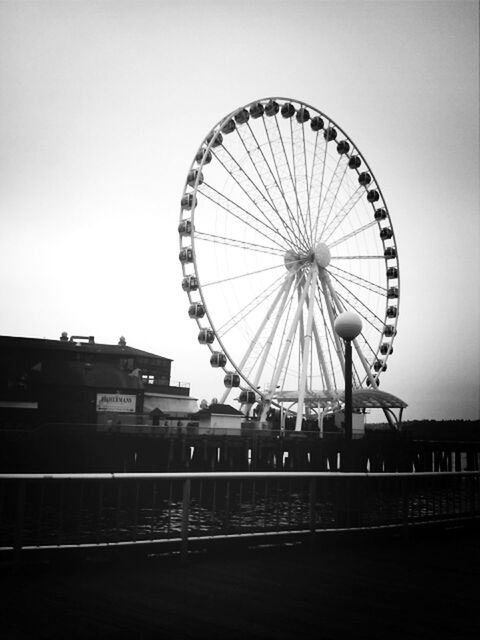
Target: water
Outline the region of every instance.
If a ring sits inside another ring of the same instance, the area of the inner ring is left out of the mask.
[[[348,527],[373,527],[471,515],[480,508],[478,478],[441,474],[437,476],[363,478],[323,478],[314,482],[309,478],[220,480],[192,480],[190,498],[188,502],[188,537],[232,535],[329,529]],[[11,546],[20,531],[22,545],[96,544],[181,538],[183,522],[183,486],[181,480],[130,480],[26,483],[24,519],[17,518],[17,486],[12,483],[3,486],[1,505],[0,546]]]

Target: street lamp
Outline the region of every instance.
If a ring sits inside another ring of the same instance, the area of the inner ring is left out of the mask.
[[[335,319],[334,326],[335,331],[345,342],[345,435],[346,440],[352,440],[352,347],[351,343],[360,333],[362,329],[362,322],[360,317],[354,313],[346,311],[342,313]]]

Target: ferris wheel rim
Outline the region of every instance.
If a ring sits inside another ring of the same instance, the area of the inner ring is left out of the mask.
[[[193,255],[193,264],[194,272],[198,282],[198,293],[194,297],[191,291],[187,291],[190,304],[195,304],[195,298],[199,296],[204,308],[209,327],[204,327],[199,318],[195,318],[200,329],[210,328],[215,334],[215,339],[220,346],[227,359],[226,364],[221,367],[225,373],[229,372],[226,367],[228,363],[240,377],[248,388],[252,389],[261,399],[265,397],[244,373],[235,358],[231,356],[228,346],[219,334],[214,320],[211,316],[209,307],[204,292],[196,258],[195,243],[195,214],[197,206],[197,198],[200,176],[206,164],[205,160],[212,151],[216,136],[227,122],[243,109],[250,109],[253,105],[260,104],[264,105],[272,101],[282,101],[305,108],[326,119],[329,125],[336,127],[350,144],[363,163],[364,170],[369,172],[372,178],[372,182],[379,193],[380,200],[387,212],[387,218],[392,234],[391,238],[395,251],[395,265],[398,271],[397,283],[398,293],[400,289],[400,274],[397,244],[389,210],[377,179],[365,157],[353,140],[338,123],[325,113],[304,101],[282,97],[269,97],[249,102],[242,106],[237,108],[221,119],[217,123],[202,140],[198,151],[203,150],[204,154],[200,163],[194,158],[190,166],[189,173],[193,170],[197,169],[197,175],[193,185],[188,183],[188,177],[184,185],[183,194],[193,194],[193,204],[190,214],[192,228],[191,237],[191,244]],[[393,326],[392,344],[395,336],[398,320],[400,301],[400,292],[396,300],[396,316],[389,326]],[[385,315],[382,321],[383,327],[387,326],[388,319],[387,315],[388,301],[385,307]],[[180,223],[184,220],[184,210],[181,206],[180,215]],[[385,355],[383,362],[386,363],[392,351],[388,351]],[[215,349],[211,343],[207,343],[211,353],[215,353]],[[186,265],[182,264],[183,276],[187,276]],[[375,358],[379,356],[380,342],[376,349]],[[389,260],[384,256],[385,268]],[[180,248],[184,247],[180,236]],[[382,245],[385,250],[385,240],[382,239]],[[378,380],[381,371],[377,375]],[[188,191],[189,186],[192,190]]]

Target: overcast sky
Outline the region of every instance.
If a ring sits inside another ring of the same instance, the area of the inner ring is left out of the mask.
[[[404,418],[479,418],[479,410],[479,38],[478,1],[410,2],[207,1],[29,2],[0,1],[0,334],[57,339],[63,330],[76,335],[95,335],[97,342],[115,343],[124,334],[129,345],[173,358],[172,379],[190,382],[192,396],[210,399],[221,394],[223,374],[209,367],[209,353],[197,343],[197,327],[187,316],[188,302],[181,288],[177,227],[180,201],[187,170],[202,139],[221,117],[254,99],[280,95],[306,101],[336,120],[358,145],[377,177],[390,210],[398,246],[401,275],[400,315],[394,353],[381,386],[409,403]]]

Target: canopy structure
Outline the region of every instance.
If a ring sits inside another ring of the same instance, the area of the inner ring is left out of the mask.
[[[400,423],[403,411],[408,405],[403,400],[392,394],[378,389],[364,388],[352,390],[352,408],[357,410],[362,409],[382,409],[392,427]],[[325,391],[310,391],[305,393],[305,405],[316,410],[338,411],[344,406],[344,392],[334,393],[329,393]],[[292,391],[284,391],[278,394],[278,401],[281,403],[290,403],[295,404],[298,400],[298,391],[294,390]],[[393,409],[398,409],[399,413],[398,417],[393,413]],[[393,423],[390,421],[393,417]]]
[[[352,391],[352,405],[354,409],[370,408],[391,409],[405,409],[408,405],[404,401],[390,393],[376,389],[357,389]],[[343,403],[344,399],[344,393],[340,393],[339,398]]]
[[[404,408],[408,406],[404,401],[394,395],[378,389],[353,389],[352,396],[353,408]],[[326,391],[307,391],[305,400],[308,405],[312,407],[328,407],[333,403],[340,402],[344,403],[344,392],[334,393],[329,393]],[[298,400],[298,390],[282,391],[277,397],[279,402],[284,403],[296,403]]]

